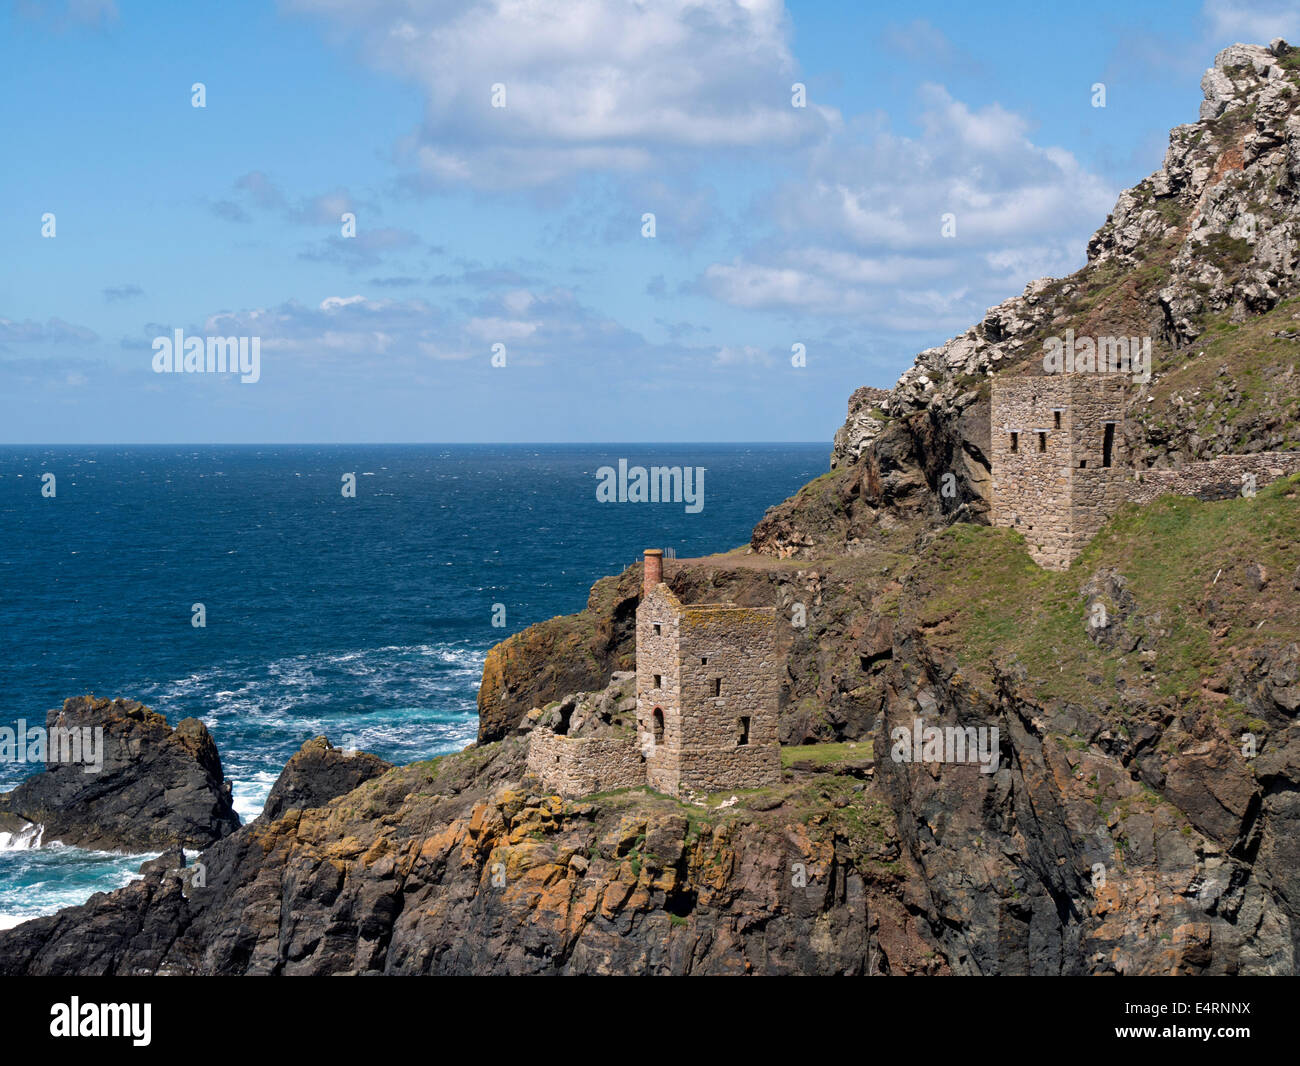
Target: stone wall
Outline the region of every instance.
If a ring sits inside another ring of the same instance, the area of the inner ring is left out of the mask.
[[[1068,378],[1043,377],[994,382],[991,415],[990,454],[992,483],[991,524],[1018,529],[1025,537],[1031,554],[1040,565],[1053,567],[1066,560],[1070,538],[1070,435],[1072,424]]]
[[[1203,499],[1224,499],[1241,495],[1246,473],[1255,475],[1257,488],[1261,488],[1278,478],[1300,471],[1300,451],[1220,456],[1210,460],[1194,463],[1177,470],[1146,470],[1135,473],[1133,480],[1126,484],[1126,499],[1136,503],[1145,503],[1167,494],[1194,496]]]
[[[644,597],[637,611],[637,728],[647,752],[646,783],[654,789],[676,796],[687,790],[712,791],[758,787],[780,781],[780,753],[778,737],[779,664],[775,644],[776,609],[726,605],[682,605],[665,585],[659,585]],[[657,724],[656,711],[662,716],[662,727]]]
[[[679,767],[670,754],[681,751],[681,664],[678,652],[682,605],[666,584],[659,584],[643,597],[636,614],[636,688],[638,731],[641,742],[647,751],[646,778],[650,787],[672,795],[678,795]],[[656,727],[656,711],[662,722],[662,733]]]
[[[1121,429],[1126,376],[1107,374],[1075,374],[1016,378],[993,382],[990,452],[992,475],[991,523],[1021,530],[1034,560],[1047,569],[1065,569],[1122,502],[1125,457]],[[1108,466],[1105,445],[1108,424],[1113,425]]]
[[[1070,377],[1071,448],[1070,457],[1070,534],[1067,546],[1066,565],[1081,552],[1123,502],[1128,460],[1121,433],[1124,417],[1125,393],[1131,379],[1125,375],[1081,374]],[[1108,465],[1106,451],[1107,425],[1112,427]]]
[[[757,787],[780,782],[780,753],[778,735],[779,664],[775,644],[776,608],[694,605],[685,608],[680,623],[680,671],[683,744],[679,752],[679,789],[692,789],[706,792]]]
[[[570,737],[539,729],[529,739],[527,763],[529,771],[537,775],[545,789],[567,797],[575,797],[627,787],[635,787],[646,783],[645,762],[634,734],[612,737]]]
[[[990,456],[992,484],[990,519],[993,525],[1016,528],[1024,534],[1031,557],[1046,569],[1065,569],[1125,501],[1144,503],[1170,493],[1215,500],[1241,494],[1244,474],[1255,474],[1258,487],[1300,469],[1300,452],[1222,456],[1177,470],[1131,471],[1122,431],[1128,376],[1115,374],[1072,374],[994,380],[992,391]],[[1111,424],[1109,456],[1106,449],[1107,426]]]

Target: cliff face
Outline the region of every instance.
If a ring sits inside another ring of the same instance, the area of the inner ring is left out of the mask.
[[[1201,120],[1174,130],[1162,169],[1125,194],[1089,244],[1089,264],[1068,279],[1036,281],[947,344],[921,353],[893,390],[859,389],[835,441],[830,472],[769,512],[755,529],[749,553],[681,561],[668,579],[683,597],[713,589],[808,613],[781,638],[787,671],[782,697],[782,742],[874,740],[880,766],[879,797],[895,813],[903,850],[922,871],[926,921],[953,971],[1032,973],[1294,972],[1297,932],[1294,840],[1296,649],[1300,634],[1300,526],[1294,477],[1251,499],[1201,505],[1163,500],[1121,513],[1065,575],[1047,575],[1030,564],[1015,533],[987,529],[989,380],[999,373],[1039,373],[1048,336],[1150,336],[1153,375],[1134,390],[1127,444],[1139,467],[1172,468],[1220,454],[1296,449],[1300,431],[1300,57],[1283,43],[1227,48],[1206,75]],[[917,721],[998,729],[1006,758],[996,773],[883,759],[892,737]],[[553,627],[611,624],[595,606]],[[636,574],[620,579],[633,597]]]
[[[513,786],[522,774],[523,745],[514,739],[388,772],[324,806],[253,824],[204,852],[201,873],[150,863],[144,881],[0,935],[0,972],[33,974],[646,973],[922,973],[947,971],[907,894],[917,875],[899,850],[891,815],[858,779],[833,767],[795,772],[788,783],[740,805],[718,802],[697,808],[636,791],[569,803]]]
[[[1168,498],[1121,516],[1067,573],[1046,575],[1026,560],[1015,533],[969,526],[951,529],[909,575],[889,679],[877,749],[892,729],[921,719],[943,725],[998,726],[1006,770],[984,776],[960,766],[916,767],[881,758],[882,784],[912,855],[925,871],[925,884],[949,962],[978,972],[1091,973],[1293,973],[1297,943],[1294,795],[1300,751],[1297,637],[1300,632],[1300,553],[1295,549],[1300,480],[1292,477],[1253,499],[1206,504]],[[1239,542],[1223,545],[1224,529],[1242,532]]]
[[[816,573],[755,556],[692,561],[669,575],[677,587],[806,601],[809,631],[788,636],[790,684],[840,693],[862,716],[833,715],[834,699],[788,704],[784,719],[862,739],[785,748],[781,784],[689,804],[634,788],[567,801],[541,791],[526,770],[521,734],[418,765],[389,769],[362,755],[352,777],[318,740],[292,760],[274,794],[300,798],[207,848],[190,869],[179,855],[147,865],[144,881],[0,934],[0,973],[489,973],[1270,974],[1295,972],[1300,896],[1300,728],[1300,507],[1300,476],[1266,488],[1257,498],[1205,504],[1171,498],[1123,514],[1065,574],[1040,571],[1013,531],[963,524],[937,535],[897,578],[869,573],[889,565],[862,555]],[[919,727],[983,731],[984,763],[896,759],[898,740]],[[611,699],[575,697],[571,725],[585,712]]]
[[[479,742],[505,737],[529,710],[569,693],[602,688],[614,671],[634,668],[635,613],[640,589],[640,578],[629,569],[617,578],[603,578],[592,587],[585,613],[561,617],[536,624],[494,646],[488,653],[478,694]]]
[[[736,597],[806,608],[806,626],[784,630],[781,650],[787,671],[781,723],[785,742],[831,741],[809,753],[873,744],[875,774],[863,797],[889,810],[908,884],[904,894],[938,956],[952,972],[1029,974],[1294,973],[1298,933],[1295,793],[1300,782],[1300,478],[1292,477],[1245,498],[1206,504],[1168,497],[1118,516],[1068,572],[1050,574],[1033,565],[1014,531],[966,524],[936,533],[911,556],[877,550],[810,563],[735,555],[680,561],[665,575],[681,596]],[[920,721],[925,727],[997,730],[998,767],[988,775],[972,765],[894,760],[897,731],[909,736]],[[906,973],[884,950],[881,968]]]
[[[1206,503],[1168,496],[1121,510],[1065,572],[1039,570],[1017,532],[987,526],[989,377],[1040,371],[1044,339],[1062,334],[1152,336],[1154,377],[1137,391],[1128,445],[1141,466],[1176,468],[1193,458],[1300,447],[1300,263],[1300,60],[1278,41],[1267,49],[1237,45],[1216,57],[1199,123],[1175,129],[1162,170],[1123,195],[1075,276],[1035,282],[956,339],[923,353],[892,391],[859,389],[835,442],[831,471],[767,512],[746,550],[669,564],[664,577],[682,600],[777,607],[784,776],[779,785],[690,804],[636,788],[567,802],[545,793],[525,765],[523,734],[556,709],[609,705],[611,675],[632,668],[640,567],[596,583],[584,612],[535,625],[492,649],[483,675],[479,744],[460,754],[400,769],[348,761],[318,742],[291,761],[265,817],[210,846],[188,871],[178,854],[148,865],[143,882],[0,934],[2,973],[634,973],[1295,974],[1300,917],[1300,475],[1261,487],[1257,495]]]

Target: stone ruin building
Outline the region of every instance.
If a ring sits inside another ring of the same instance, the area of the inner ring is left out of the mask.
[[[675,796],[755,788],[781,782],[778,730],[779,662],[776,649],[776,609],[720,604],[683,604],[663,580],[663,552],[654,548],[645,552],[643,591],[636,615],[636,669],[634,677],[616,674],[607,692],[552,708],[534,730],[529,742],[528,765],[548,789],[570,796],[641,785]]]
[[[1300,452],[1221,456],[1174,470],[1134,470],[1128,460],[1123,440],[1128,374],[1071,374],[995,378],[992,384],[990,455],[992,482],[990,518],[993,525],[1016,528],[1024,534],[1032,558],[1045,569],[1065,570],[1124,501],[1145,503],[1169,492],[1216,500],[1240,494],[1245,474],[1254,474],[1259,486],[1300,468]]]
[[[647,743],[646,776],[650,787],[676,796],[686,790],[711,791],[751,788],[779,782],[781,773],[778,734],[778,663],[775,644],[776,608],[748,608],[726,603],[683,605],[662,580],[662,554],[647,551],[643,595],[636,614],[636,687],[638,730]]]
[[[993,525],[1014,527],[1024,534],[1032,557],[1046,569],[1065,569],[1122,502],[1124,454],[1120,426],[1123,420],[1124,381],[1122,375],[1071,375],[994,379],[991,412],[991,456],[992,493],[990,519]]]

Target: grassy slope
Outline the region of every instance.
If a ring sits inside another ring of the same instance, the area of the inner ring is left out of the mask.
[[[1190,702],[1209,698],[1231,704],[1213,694],[1229,663],[1245,648],[1300,637],[1300,599],[1292,589],[1300,562],[1300,474],[1262,489],[1255,498],[1203,503],[1184,497],[1164,497],[1145,507],[1127,506],[1103,530],[1067,572],[1041,571],[1027,556],[1022,536],[1010,530],[968,525],[954,526],[938,538],[916,565],[904,609],[937,646],[954,655],[965,673],[990,683],[994,664],[1017,664],[1027,671],[1026,680],[1039,697],[1083,700],[1091,690],[1115,693],[1118,682],[1147,695]],[[1157,656],[1152,670],[1138,655],[1094,644],[1086,629],[1089,604],[1080,591],[1095,571],[1111,566],[1125,578],[1136,601],[1135,632],[1144,633]],[[1257,592],[1246,572],[1253,563],[1264,568],[1268,582]]]

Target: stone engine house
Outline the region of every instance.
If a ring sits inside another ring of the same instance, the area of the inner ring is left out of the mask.
[[[992,493],[990,519],[993,525],[1013,527],[1023,532],[1034,560],[1047,569],[1065,569],[1124,500],[1125,465],[1120,430],[1123,420],[1125,380],[1124,375],[1069,375],[994,379],[991,410]]]
[[[651,788],[677,796],[688,789],[709,792],[779,783],[781,774],[778,728],[778,663],[775,644],[776,608],[753,608],[727,604],[683,605],[662,579],[662,552],[646,551],[643,595],[636,613],[636,691],[638,730],[646,756],[646,782]]]
[[[753,788],[781,782],[781,764],[778,734],[779,661],[776,649],[776,609],[744,607],[729,603],[685,605],[663,581],[663,554],[655,549],[646,551],[642,595],[636,612],[635,731],[625,736],[587,737],[565,735],[539,728],[529,739],[528,765],[548,789],[571,796],[642,784],[671,795]]]
[[[990,520],[993,525],[1016,528],[1024,534],[1031,557],[1045,569],[1065,570],[1125,501],[1146,502],[1168,492],[1206,499],[1222,499],[1240,494],[1247,476],[1261,485],[1300,469],[1300,451],[1225,455],[1170,470],[1133,470],[1123,440],[1128,374],[1064,374],[1042,376],[995,378],[992,385],[990,455],[992,481]]]

